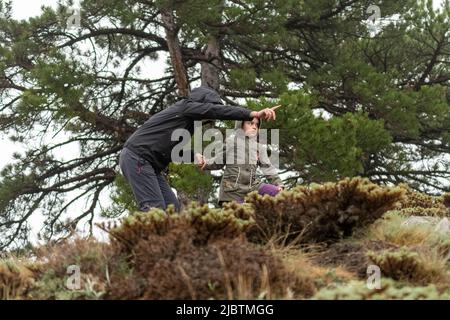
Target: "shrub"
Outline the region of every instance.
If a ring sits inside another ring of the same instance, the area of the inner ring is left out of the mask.
[[[373,263],[379,266],[384,276],[386,276],[396,280],[406,281],[413,284],[427,284],[431,282],[446,282],[448,281],[446,273],[446,259],[429,253],[420,252],[414,252],[406,248],[402,248],[392,251],[386,251],[377,253],[373,252],[368,252],[368,256]]]
[[[445,193],[443,196],[443,201],[444,205],[448,208],[450,208],[450,193]]]
[[[31,267],[34,270],[36,281],[28,293],[26,298],[33,299],[99,299],[105,291],[108,275],[108,269],[115,269],[116,260],[112,260],[112,252],[107,243],[103,243],[93,239],[76,238],[72,240],[66,240],[57,244],[42,246],[35,249],[36,261]],[[80,289],[69,289],[67,286],[67,281],[74,272],[69,269],[69,266],[78,266],[80,273]]]
[[[372,225],[368,229],[366,233],[366,239],[370,239],[376,241],[382,241],[391,243],[400,246],[407,246],[411,247],[416,246],[427,246],[431,252],[435,248],[443,255],[447,255],[450,248],[450,235],[439,232],[435,232],[435,226],[428,224],[404,224],[407,218],[402,211],[393,210],[386,213],[383,218],[378,220]]]
[[[294,276],[286,270],[280,258],[246,241],[245,232],[252,223],[247,206],[232,205],[222,210],[200,206],[194,203],[183,214],[176,214],[170,210],[166,213],[157,209],[131,216],[125,220],[121,226],[110,229],[112,245],[116,255],[125,257],[129,266],[133,271],[129,277],[113,277],[105,298],[112,299],[222,299],[263,297],[268,298],[285,296],[296,280]]]
[[[253,206],[256,224],[249,229],[248,236],[251,241],[258,242],[266,242],[270,239],[277,238],[290,242],[296,240],[303,243],[326,242],[333,242],[351,235],[355,229],[366,226],[381,217],[383,213],[390,209],[400,200],[404,193],[404,189],[396,188],[380,187],[366,179],[358,178],[348,178],[336,183],[328,183],[309,187],[299,186],[289,191],[284,191],[275,197],[261,196],[254,192],[247,197],[246,201]]]
[[[6,259],[0,260],[0,299],[4,300],[7,299],[19,299],[23,297],[32,285],[34,280],[32,271],[27,268],[24,264],[12,258],[8,258]]]
[[[441,293],[433,284],[425,287],[409,287],[391,280],[382,278],[381,281],[381,289],[369,289],[366,282],[362,281],[351,281],[346,285],[338,287],[334,286],[322,289],[312,299],[323,300],[383,300],[387,299],[404,300],[435,299],[439,299],[446,300],[450,299],[450,295],[448,293]]]
[[[241,206],[234,204],[223,210],[210,208],[206,205],[201,206],[195,203],[191,203],[189,207],[180,214],[176,213],[172,207],[165,212],[159,209],[154,209],[148,212],[138,212],[124,219],[119,227],[114,228],[108,227],[113,246],[116,246],[116,250],[125,253],[130,253],[130,249],[134,248],[138,243],[151,237],[164,237],[171,233],[178,233],[187,232],[194,243],[199,245],[206,244],[210,241],[221,239],[232,239],[240,236],[244,236],[246,230],[253,222],[250,215],[251,209],[247,206]]]
[[[404,215],[430,216],[434,216],[441,217],[450,216],[449,208],[446,208],[446,204],[448,201],[448,196],[444,194],[442,197],[437,197],[414,191],[408,186],[404,184],[400,184],[399,187],[403,188],[406,192],[405,197],[398,204],[396,208]]]

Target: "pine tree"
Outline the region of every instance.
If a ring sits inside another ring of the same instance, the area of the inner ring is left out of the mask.
[[[2,0],[0,4],[0,131],[3,136],[22,144],[26,150],[1,171],[0,202],[0,247],[11,246],[27,239],[30,217],[40,210],[45,216],[43,237],[51,238],[68,232],[83,220],[92,227],[94,215],[103,209],[99,206],[102,195],[117,194],[118,156],[126,138],[151,115],[163,109],[200,84],[208,85],[218,90],[226,104],[245,104],[255,109],[280,101],[283,105],[276,122],[265,125],[280,129],[281,169],[295,173],[288,183],[334,180],[341,177],[359,175],[381,184],[408,182],[414,189],[434,193],[448,190],[449,168],[448,154],[450,150],[449,65],[449,2],[445,0],[443,11],[433,10],[431,1],[375,1],[381,12],[382,29],[375,33],[369,27],[367,10],[374,1],[296,0],[263,1],[259,0],[231,1],[221,0],[81,0],[80,27],[75,26],[71,0],[63,0],[56,9],[45,7],[39,16],[20,21],[11,18],[11,5]],[[156,77],[147,67],[159,59],[166,59],[167,67],[162,77]],[[79,156],[69,159],[62,158],[58,147],[80,150]],[[73,206],[79,200],[88,200],[86,209],[74,215]],[[103,210],[115,215],[128,206],[119,202],[113,210]]]

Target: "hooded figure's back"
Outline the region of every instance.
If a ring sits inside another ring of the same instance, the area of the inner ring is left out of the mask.
[[[135,131],[126,142],[124,146],[148,161],[154,168],[158,172],[164,169],[171,161],[171,154],[172,150],[177,144],[181,142],[182,138],[173,139],[172,135],[176,129],[186,129],[191,137],[194,131],[194,121],[206,119],[239,120],[246,120],[250,119],[251,110],[239,107],[232,107],[223,105],[219,95],[216,91],[210,88],[202,86],[193,90],[187,98],[181,100],[162,111],[154,115]],[[191,152],[191,161],[193,161],[193,152]],[[183,141],[184,144],[189,141]]]

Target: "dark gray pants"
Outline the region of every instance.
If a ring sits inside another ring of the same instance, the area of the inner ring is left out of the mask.
[[[164,209],[166,209],[169,204],[173,204],[178,212],[180,208],[179,201],[163,176],[159,173],[155,173],[155,171],[151,164],[140,156],[127,148],[124,148],[121,152],[119,160],[119,164],[122,172],[126,180],[130,184],[138,204],[139,210],[146,211],[153,207]]]

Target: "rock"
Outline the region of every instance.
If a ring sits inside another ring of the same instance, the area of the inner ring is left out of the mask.
[[[434,225],[438,223],[438,220],[440,220],[440,218],[425,216],[410,216],[401,224],[406,225],[412,225],[429,224]]]
[[[440,233],[444,234],[446,233],[450,233],[450,223],[448,219],[448,218],[431,217],[425,216],[411,216],[402,223],[402,225],[419,225],[423,224],[427,225],[434,226],[434,231]]]
[[[450,233],[450,223],[448,219],[446,218],[442,218],[438,223],[435,228],[434,230],[437,232],[442,233]]]

